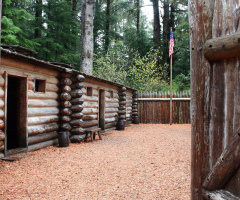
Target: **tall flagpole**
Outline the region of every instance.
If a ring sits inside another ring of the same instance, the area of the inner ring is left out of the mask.
[[[172,55],[171,53],[170,60],[170,125],[172,125],[172,106],[173,108],[172,103]],[[172,27],[170,27],[170,34],[172,30]]]

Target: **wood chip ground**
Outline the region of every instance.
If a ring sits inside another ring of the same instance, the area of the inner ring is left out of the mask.
[[[136,199],[185,200],[190,199],[190,145],[191,141],[190,130],[190,125],[144,125],[132,125],[123,131],[110,131],[103,135],[103,140],[96,140],[92,142],[77,144],[72,144],[67,148],[49,147],[38,151],[32,152],[20,160],[13,162],[0,161],[0,199],[21,200],[34,199],[104,199]]]

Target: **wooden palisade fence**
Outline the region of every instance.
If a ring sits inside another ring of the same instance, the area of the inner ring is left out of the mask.
[[[165,124],[169,124],[170,122],[170,93],[165,92],[146,92],[142,93],[142,92],[138,94],[138,101],[139,119],[140,123]],[[174,92],[173,95],[173,109],[172,120],[173,124],[186,124],[190,123],[190,92],[186,92],[182,91],[184,92]]]

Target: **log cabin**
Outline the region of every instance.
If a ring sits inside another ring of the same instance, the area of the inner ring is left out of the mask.
[[[35,58],[36,52],[17,46],[2,46],[1,53],[0,82],[0,158],[17,153],[37,150],[46,147],[58,144],[58,139],[59,133],[64,132],[69,136],[71,142],[82,142],[86,137],[86,130],[99,130],[106,131],[112,129],[116,129],[123,130],[126,124],[136,121],[137,116],[136,111],[134,117],[132,114],[133,96],[137,94],[135,90],[120,84],[82,73],[66,64],[46,62]]]

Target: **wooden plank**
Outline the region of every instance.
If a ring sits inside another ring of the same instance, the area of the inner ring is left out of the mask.
[[[203,190],[203,196],[205,199],[212,200],[240,200],[240,198],[234,195],[228,191],[224,190],[220,190],[212,191]]]
[[[232,177],[235,172],[239,169],[240,165],[240,150],[239,152],[240,146],[240,131],[238,131],[238,133],[234,135],[234,136],[227,147],[221,155],[203,183],[203,187],[208,190],[215,190],[219,189],[224,188],[227,183]]]
[[[59,106],[59,102],[55,100],[41,100],[32,99],[28,100],[28,107],[57,107]]]
[[[41,149],[49,146],[53,146],[57,144],[58,144],[58,139],[54,139],[54,140],[45,141],[43,142],[31,145],[28,146],[28,151],[33,151]]]
[[[50,132],[52,133],[48,133],[34,136],[30,136],[28,139],[28,145],[39,143],[46,141],[51,140],[55,138],[57,138],[58,134],[57,132]]]
[[[44,108],[29,108],[28,111],[28,117],[42,116],[53,115],[58,115],[60,111],[59,110],[58,108],[46,108],[42,107]]]
[[[59,120],[59,116],[44,116],[42,117],[28,117],[28,126],[37,125],[56,122]]]
[[[60,126],[56,123],[50,123],[48,124],[39,125],[33,126],[29,126],[27,130],[28,130],[28,135],[31,136],[45,133],[57,131],[59,127]]]

